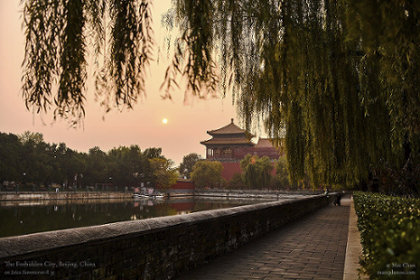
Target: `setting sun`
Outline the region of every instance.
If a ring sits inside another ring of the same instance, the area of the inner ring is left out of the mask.
[[[168,119],[167,118],[163,118],[162,121],[163,124],[167,124],[168,123]]]

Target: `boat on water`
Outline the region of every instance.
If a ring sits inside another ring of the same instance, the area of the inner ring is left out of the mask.
[[[132,195],[132,198],[151,198],[147,195],[135,193]]]
[[[144,194],[134,193],[132,196],[132,198],[140,198],[153,199],[157,199],[164,198],[164,195],[160,194]]]

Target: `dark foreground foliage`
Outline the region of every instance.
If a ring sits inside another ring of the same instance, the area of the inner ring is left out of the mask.
[[[378,194],[358,192],[354,194],[355,209],[358,217],[358,225],[361,236],[361,241],[363,248],[363,259],[361,262],[363,270],[370,276],[370,279],[418,279],[420,262],[420,199],[395,197]]]

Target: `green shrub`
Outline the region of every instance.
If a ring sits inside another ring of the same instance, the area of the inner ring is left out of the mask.
[[[370,277],[370,279],[419,279],[420,275],[418,269],[420,265],[420,199],[404,198],[387,196],[379,194],[365,193],[358,192],[354,194],[355,209],[358,217],[358,225],[361,236],[361,241],[363,248],[363,258],[361,262],[362,268]]]

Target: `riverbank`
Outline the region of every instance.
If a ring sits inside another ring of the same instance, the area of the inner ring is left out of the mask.
[[[68,192],[21,192],[17,193],[11,192],[6,192],[4,193],[0,193],[0,201],[28,201],[51,200],[74,200],[97,199],[124,199],[131,198],[132,193],[126,192]]]
[[[212,189],[208,190],[196,190],[190,193],[180,193],[166,192],[169,197],[189,197],[193,196],[205,198],[236,199],[234,198],[243,199],[266,199],[270,200],[274,199],[285,198],[295,199],[301,197],[304,195],[317,195],[322,193],[319,191],[315,192],[303,190],[296,191],[276,190],[239,190],[217,189]],[[128,192],[47,192],[0,192],[0,201],[32,201],[55,200],[76,200],[99,199],[127,199],[132,197],[132,193]]]

